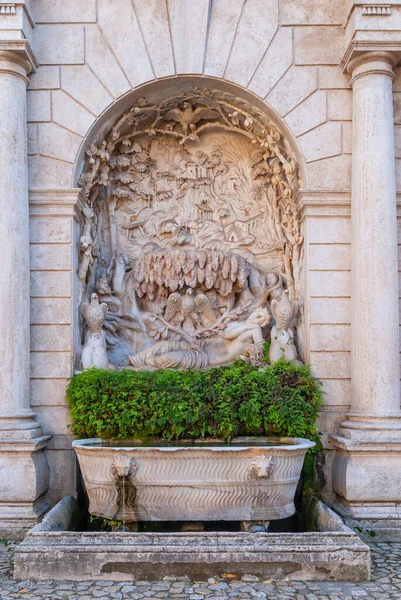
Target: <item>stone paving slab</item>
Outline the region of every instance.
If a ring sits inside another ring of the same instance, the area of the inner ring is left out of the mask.
[[[372,581],[361,583],[319,582],[255,581],[255,577],[245,576],[240,580],[235,579],[235,573],[227,574],[227,579],[214,579],[212,572],[210,579],[204,582],[191,582],[186,579],[170,578],[155,582],[143,581],[133,583],[104,581],[76,582],[60,581],[32,582],[28,581],[16,582],[12,579],[13,555],[16,544],[2,542],[0,546],[0,600],[10,600],[15,598],[24,600],[91,600],[95,599],[140,600],[149,598],[173,600],[245,600],[249,599],[284,600],[375,600],[401,600],[401,543],[370,543],[372,554]]]

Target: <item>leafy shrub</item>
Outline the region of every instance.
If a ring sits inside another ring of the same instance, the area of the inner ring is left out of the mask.
[[[228,441],[235,436],[274,435],[304,437],[317,441],[317,429],[315,424],[322,401],[322,392],[319,384],[311,375],[308,366],[299,367],[282,360],[272,367],[258,369],[240,360],[229,366],[200,372],[164,370],[154,371],[107,371],[94,368],[74,376],[68,385],[67,396],[70,406],[74,435],[83,438],[143,439],[160,438],[169,440],[203,438],[213,435]]]

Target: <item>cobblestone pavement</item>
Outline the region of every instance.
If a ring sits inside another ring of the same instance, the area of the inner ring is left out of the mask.
[[[356,599],[401,600],[401,543],[371,543],[372,555],[372,581],[363,583],[312,582],[254,581],[254,577],[246,576],[240,581],[226,579],[215,580],[212,576],[208,582],[196,583],[181,579],[165,580],[158,582],[107,582],[103,581],[93,582],[51,582],[14,582],[12,578],[12,564],[14,544],[0,543],[0,600],[7,600],[16,598],[30,600],[72,600],[113,599],[126,600],[131,599],[140,600],[150,598],[164,598],[170,600],[243,600],[247,599],[318,600],[351,600]]]

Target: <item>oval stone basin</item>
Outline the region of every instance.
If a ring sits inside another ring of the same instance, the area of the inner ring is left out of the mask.
[[[269,437],[234,438],[228,443],[212,440],[173,442],[152,442],[145,444],[136,441],[105,441],[98,439],[74,440],[73,446],[78,458],[90,504],[89,511],[92,515],[128,522],[144,521],[267,521],[289,517],[295,513],[294,498],[306,451],[314,446],[314,442],[299,438]]]

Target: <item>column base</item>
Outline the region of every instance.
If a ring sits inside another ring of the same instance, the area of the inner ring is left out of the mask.
[[[336,498],[333,507],[345,520],[348,526],[361,528],[363,532],[357,531],[366,539],[374,537],[382,541],[401,541],[401,479],[398,475],[401,471],[401,431],[399,415],[395,420],[390,421],[380,418],[361,421],[346,421],[340,428],[340,435],[331,435],[329,438],[337,452],[333,462],[332,483]]]
[[[49,486],[49,470],[46,456],[44,451],[51,436],[41,436],[34,439],[17,439],[17,432],[13,430],[13,437],[9,429],[10,439],[0,438],[0,538],[14,540],[22,539],[28,529],[35,525],[41,517],[50,508],[44,498]],[[4,433],[0,429],[0,437]]]

